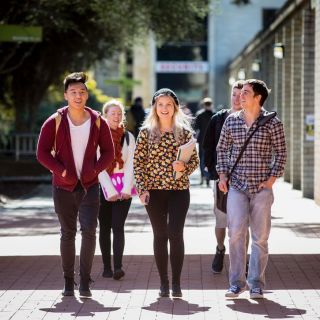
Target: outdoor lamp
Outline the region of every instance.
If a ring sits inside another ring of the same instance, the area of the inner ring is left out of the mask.
[[[240,70],[239,68],[238,75],[238,79],[243,80],[245,80],[246,76],[245,70],[246,69],[242,68]]]
[[[284,45],[281,43],[275,43],[273,47],[273,54],[275,58],[279,59],[283,59],[284,57]]]
[[[232,76],[231,76],[228,81],[229,85],[231,86],[235,83],[236,79]]]
[[[261,65],[260,60],[257,59],[253,61],[251,66],[251,70],[254,72],[259,72],[260,70]]]

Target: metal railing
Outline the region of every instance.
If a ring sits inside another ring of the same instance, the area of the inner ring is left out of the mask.
[[[38,136],[38,134],[34,133],[14,133],[7,135],[0,135],[0,155],[14,156],[15,161],[19,161],[22,156],[36,156],[36,151]]]

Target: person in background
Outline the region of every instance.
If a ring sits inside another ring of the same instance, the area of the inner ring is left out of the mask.
[[[241,90],[240,99],[242,110],[232,114],[225,121],[217,148],[217,171],[219,175],[219,188],[223,193],[228,191],[227,210],[230,266],[229,271],[229,282],[230,286],[224,296],[233,298],[239,296],[249,285],[250,293],[250,298],[255,299],[264,298],[263,291],[265,284],[265,274],[268,258],[268,242],[271,226],[271,207],[274,200],[272,187],[277,178],[282,176],[286,160],[286,145],[283,125],[278,118],[274,117],[258,128],[252,137],[241,159],[238,163],[230,178],[228,174],[231,167],[238,157],[246,139],[257,127],[260,120],[270,115],[263,107],[264,103],[268,96],[270,91],[263,81],[255,79],[250,79],[245,81]],[[246,236],[249,225],[251,236],[251,252],[247,280],[245,276],[246,252]]]
[[[105,171],[99,174],[99,180],[105,182],[100,184],[102,189],[100,199],[99,222],[100,227],[99,240],[104,267],[102,276],[108,278],[112,277],[116,280],[121,279],[125,274],[122,268],[122,261],[125,242],[124,226],[128,214],[132,199],[133,185],[133,157],[135,146],[135,138],[130,132],[126,131],[124,126],[125,118],[124,106],[116,100],[112,100],[103,106],[103,115],[110,127],[115,151],[115,158]],[[111,229],[113,234],[113,271],[111,267]]]
[[[214,114],[211,118],[204,136],[202,147],[204,154],[204,164],[213,179],[218,181],[219,177],[216,170],[217,158],[216,148],[218,143],[223,125],[226,119],[230,114],[241,110],[240,97],[241,90],[243,85],[243,81],[239,80],[232,85],[231,92],[231,109],[223,109]],[[215,233],[217,243],[216,252],[212,264],[212,273],[221,273],[223,269],[225,250],[224,244],[227,224],[227,215],[216,207],[216,182],[213,184],[214,206],[213,210],[216,218]]]
[[[80,296],[91,297],[90,285],[92,281],[90,275],[95,251],[97,219],[99,210],[99,195],[98,174],[112,163],[114,156],[114,149],[109,127],[105,120],[95,111],[85,105],[88,98],[88,90],[86,84],[87,76],[82,72],[77,72],[68,75],[64,80],[64,96],[69,105],[60,109],[46,120],[42,126],[37,147],[37,157],[39,162],[52,172],[53,198],[55,210],[58,216],[61,228],[60,247],[65,284],[62,294],[68,296],[74,296],[74,267],[76,254],[75,243],[75,238],[77,230],[77,218],[79,217],[80,227],[82,239],[80,253],[80,284],[79,288]],[[99,147],[101,156],[97,159],[97,147]]]
[[[196,115],[195,120],[194,126],[197,136],[197,141],[199,145],[200,168],[201,174],[201,179],[200,184],[202,185],[205,180],[208,187],[209,186],[210,180],[210,176],[208,172],[207,172],[205,168],[204,157],[204,151],[202,146],[205,133],[209,122],[214,113],[212,109],[212,102],[211,98],[207,97],[203,99],[202,103],[203,109],[199,110]]]
[[[180,107],[183,113],[190,117],[192,117],[192,112],[190,108],[189,108],[187,104],[182,104],[181,107]]]
[[[126,115],[127,123],[127,128],[130,132],[134,134],[135,138],[137,138],[140,128],[145,118],[146,114],[143,105],[143,99],[140,97],[135,97],[134,102],[131,106]]]
[[[189,175],[197,168],[199,161],[197,153],[194,149],[189,162],[177,161],[178,147],[193,138],[193,131],[188,118],[179,107],[179,101],[175,93],[166,87],[157,91],[152,98],[151,109],[143,125],[138,137],[134,158],[134,173],[139,196],[141,201],[145,206],[151,222],[154,238],[154,255],[161,282],[159,293],[160,297],[169,297],[168,256],[168,240],[170,244],[170,259],[172,274],[172,297],[182,297],[180,279],[184,257],[184,245],[183,232],[186,215],[189,208],[190,199],[189,186]],[[178,179],[174,179],[174,172],[181,172],[182,176]]]

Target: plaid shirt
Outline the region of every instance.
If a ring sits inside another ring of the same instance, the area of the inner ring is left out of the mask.
[[[241,158],[231,176],[230,185],[238,190],[247,190],[251,193],[257,193],[259,184],[264,181],[268,180],[270,176],[278,177],[282,176],[286,160],[286,147],[283,126],[279,119],[276,117],[268,121],[265,125],[261,127],[254,133]],[[257,125],[257,119],[248,130],[244,118],[244,111],[242,110],[232,114],[225,121],[217,148],[217,173],[228,175],[240,152],[247,138]],[[262,108],[261,113],[267,112]]]

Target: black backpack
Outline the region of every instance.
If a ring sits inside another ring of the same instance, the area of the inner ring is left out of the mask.
[[[127,130],[125,130],[124,134],[121,139],[121,146],[123,146],[124,142],[125,140],[126,142],[126,144],[129,145],[129,143],[130,139],[129,134]]]

